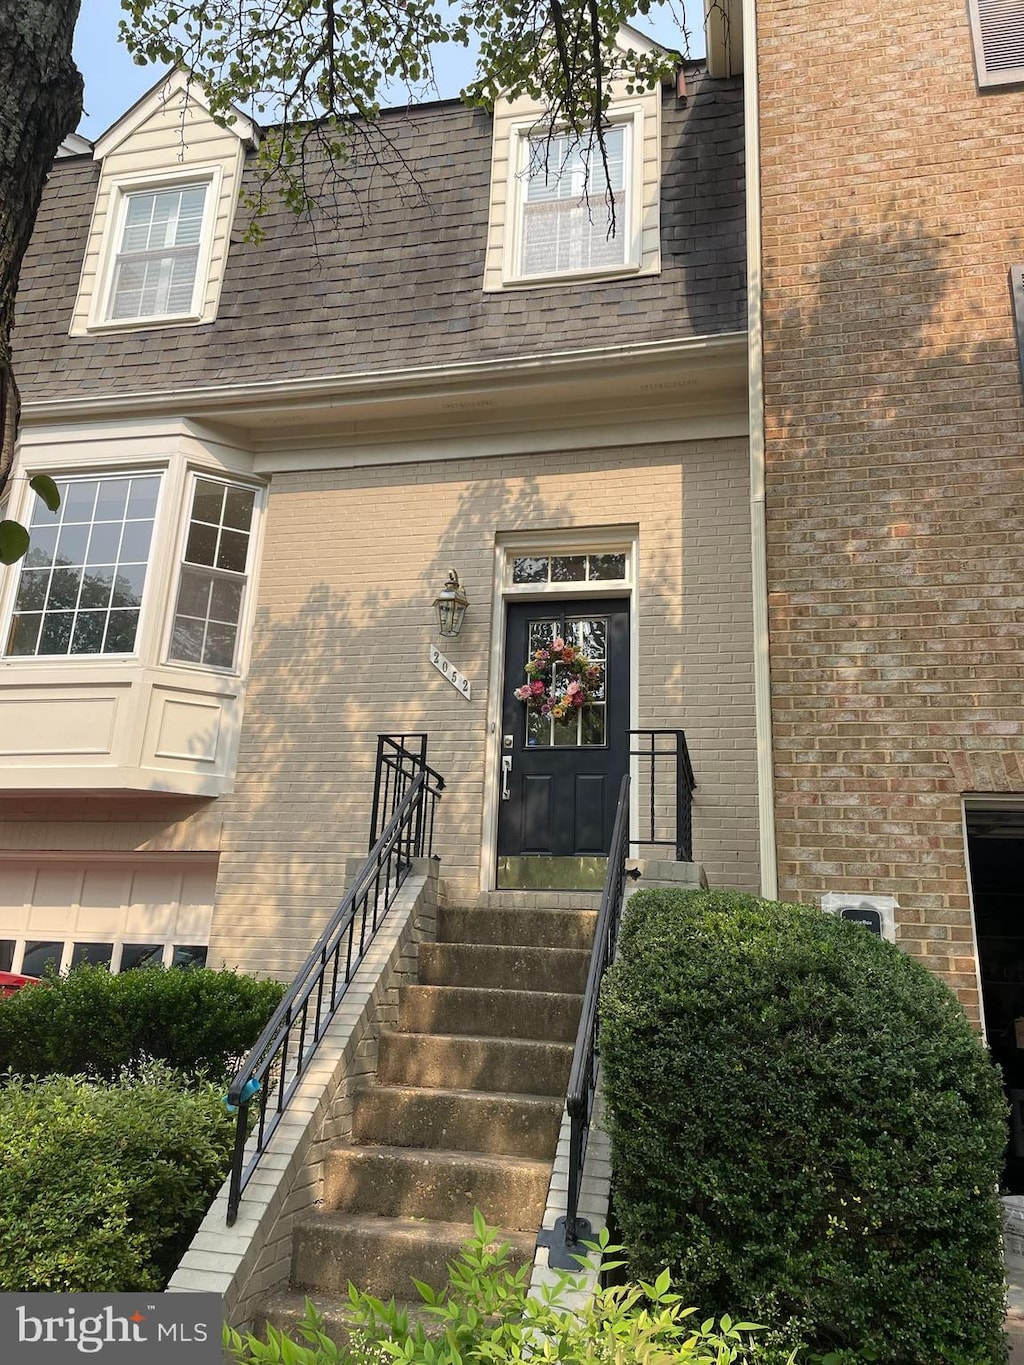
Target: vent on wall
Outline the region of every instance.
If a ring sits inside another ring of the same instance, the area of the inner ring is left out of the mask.
[[[970,15],[978,83],[982,88],[1024,81],[1024,0],[969,0]]]

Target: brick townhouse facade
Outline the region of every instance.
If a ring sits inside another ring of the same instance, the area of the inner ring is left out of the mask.
[[[685,728],[696,764],[695,851],[712,881],[815,902],[829,893],[893,898],[896,939],[951,983],[973,1018],[1006,1035],[1024,1007],[1024,936],[1016,933],[1015,872],[1024,843],[1020,627],[1021,380],[1008,269],[1024,259],[1016,144],[1024,94],[977,12],[857,5],[838,21],[821,4],[766,0],[746,15],[713,9],[707,71],[691,63],[684,101],[672,89],[619,100],[614,114],[628,214],[627,246],[597,247],[587,262],[547,258],[540,217],[568,211],[529,191],[532,109],[501,106],[492,118],[447,103],[384,117],[419,180],[413,189],[366,173],[328,237],[273,210],[262,245],[244,242],[234,208],[258,129],[217,129],[181,82],[159,85],[95,145],[56,162],[25,275],[16,337],[26,402],[20,469],[63,473],[94,500],[137,496],[151,561],[100,566],[120,583],[100,616],[80,617],[97,575],[48,579],[6,574],[0,704],[10,721],[0,764],[4,881],[0,966],[107,952],[201,950],[227,961],[288,971],[335,900],[344,862],[363,842],[375,734],[423,728],[451,781],[440,838],[449,878],[464,902],[484,902],[501,884],[502,696],[518,678],[505,649],[513,602],[630,604],[622,724]],[[190,264],[158,306],[118,272],[135,266],[131,214],[162,214],[172,202],[184,235],[168,249]],[[449,660],[473,685],[460,697],[431,665],[430,601],[454,566],[472,603]],[[216,535],[237,541],[238,565],[201,568],[205,506],[220,497]],[[742,40],[747,69],[746,124],[756,191],[744,201]],[[756,342],[746,365],[745,210]]]
[[[904,7],[859,0],[839,11],[821,1],[759,0],[756,8],[763,293],[764,446],[776,836],[780,895],[814,902],[827,891],[893,896],[898,941],[949,982],[973,1018],[986,1011],[990,1042],[1016,1075],[1013,1018],[1024,1013],[1024,653],[1024,482],[1021,374],[1008,272],[1024,258],[1024,171],[1019,148],[1024,106],[1020,9],[950,5],[921,0]]]
[[[685,729],[697,777],[695,851],[715,884],[759,886],[749,544],[742,81],[692,65],[684,89],[615,94],[609,145],[621,212],[616,235],[580,201],[582,153],[555,147],[557,174],[545,172],[533,108],[501,104],[492,116],[451,101],[383,114],[380,135],[403,159],[395,177],[374,157],[356,163],[333,211],[311,224],[272,204],[260,244],[245,241],[237,190],[252,174],[253,124],[217,127],[182,74],[163,80],[95,144],[55,162],[23,277],[15,339],[24,403],[18,473],[51,472],[65,490],[63,510],[49,518],[15,481],[10,514],[37,517],[29,558],[3,576],[0,730],[0,969],[35,971],[45,962],[206,961],[291,974],[341,896],[346,859],[366,851],[377,734],[427,732],[430,761],[447,780],[435,838],[449,895],[460,905],[487,904],[535,876],[536,858],[598,859],[606,849],[627,728]],[[519,702],[527,642],[564,632],[584,643],[606,672],[584,728],[526,731]],[[460,636],[440,641],[432,603],[453,569],[470,601]],[[431,659],[437,645],[468,686],[457,691]],[[576,752],[575,798],[556,794]]]

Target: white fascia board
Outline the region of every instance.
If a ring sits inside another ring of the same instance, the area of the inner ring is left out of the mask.
[[[76,133],[70,133],[61,143],[55,155],[55,159],[63,159],[91,153],[93,149],[93,143],[84,137]]]
[[[89,420],[90,414],[142,413],[155,418],[160,412],[222,413],[286,401],[349,402],[365,396],[413,397],[480,383],[513,386],[525,377],[575,374],[630,362],[636,365],[670,359],[726,362],[738,358],[746,366],[747,334],[743,331],[706,336],[688,337],[458,363],[453,364],[199,387],[23,401],[21,412],[24,427],[43,422]]]
[[[682,53],[655,40],[629,24],[622,24],[619,29],[616,38],[616,46],[624,51],[629,49],[646,54],[661,52],[666,52],[678,57],[682,60]]]
[[[30,425],[19,431],[19,444],[23,447],[65,440],[71,442],[107,435],[121,439],[147,439],[153,437],[179,436],[187,430],[185,420],[178,414],[158,415],[143,415],[130,418],[119,418],[117,424],[86,426],[81,419],[71,418],[64,424],[57,420],[35,427]]]
[[[160,109],[175,94],[187,90],[189,98],[209,113],[207,96],[199,79],[180,68],[172,68],[95,142],[93,152],[94,160],[101,161],[119,146]],[[257,145],[260,135],[259,127],[234,104],[230,109],[235,121],[228,126],[244,144]]]

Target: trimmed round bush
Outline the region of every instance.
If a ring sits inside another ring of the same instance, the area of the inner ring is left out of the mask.
[[[866,931],[805,906],[774,903],[735,893],[651,891],[632,898],[622,927],[620,958],[607,976],[602,999],[601,1057],[613,1157],[614,1204],[633,1276],[650,1279],[667,1264],[678,1292],[708,1315],[732,1311],[769,1326],[779,1346],[804,1341],[837,1365],[869,1358],[893,1365],[989,1365],[1003,1360],[1003,1274],[997,1187],[1007,1135],[1006,1108],[999,1076],[950,991],[916,961]]]
[[[13,1079],[0,1090],[0,1291],[111,1292],[162,1288],[188,1245],[228,1169],[235,1127],[213,1085],[186,1089],[182,1079],[160,1066],[151,1066],[112,1084],[56,1075],[42,1082]]]
[[[54,976],[41,985],[26,987],[0,1002],[0,1071],[32,1076],[87,1074],[107,1078],[116,1077],[123,1068],[154,1057],[187,1074],[225,1075],[254,1042],[286,990],[278,981],[259,979],[229,971],[152,967],[111,975],[106,968],[83,964],[64,977]]]

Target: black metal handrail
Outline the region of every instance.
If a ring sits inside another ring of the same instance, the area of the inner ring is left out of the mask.
[[[599,996],[601,981],[615,954],[627,877],[626,863],[629,856],[630,776],[627,772],[621,781],[608,861],[608,868],[597,921],[594,941],[568,1085],[566,1107],[570,1120],[568,1188],[565,1220],[558,1219],[554,1244],[549,1246],[549,1264],[557,1268],[578,1269],[578,1262],[573,1258],[592,1231],[589,1222],[577,1215],[584,1163],[598,1079],[597,1029]]]
[[[557,1220],[554,1235],[545,1235],[551,1267],[578,1270],[577,1256],[593,1232],[588,1221],[578,1215],[585,1157],[598,1081],[598,1007],[602,978],[614,959],[628,878],[639,874],[626,868],[632,844],[674,847],[676,861],[692,860],[692,794],[696,786],[684,732],[680,730],[630,730],[630,759],[648,760],[650,767],[646,807],[647,825],[630,838],[631,776],[627,772],[620,786],[604,884],[567,1091],[566,1110],[570,1120],[568,1186],[565,1218]],[[670,792],[657,783],[659,763],[669,761],[674,767]],[[672,825],[672,837],[657,837],[660,826]]]
[[[393,815],[413,779],[426,766],[427,734],[423,732],[397,734],[379,734],[378,738],[368,848],[372,849],[381,831]]]
[[[237,1112],[227,1211],[227,1225],[235,1223],[242,1194],[295,1092],[368,947],[407,878],[413,857],[428,856],[432,850],[435,806],[445,781],[419,757],[419,770],[411,778],[337,910],[229,1087],[226,1103]],[[254,1100],[258,1103],[254,1146],[246,1162],[245,1150],[249,1136],[249,1110]]]
[[[637,768],[649,763],[649,779],[646,785],[647,795],[642,821],[638,802],[638,831],[633,843],[674,848],[675,861],[692,861],[692,793],[697,789],[684,731],[668,729],[634,729],[629,731],[631,760],[639,760]],[[670,783],[658,784],[659,772],[667,763],[673,770]]]

